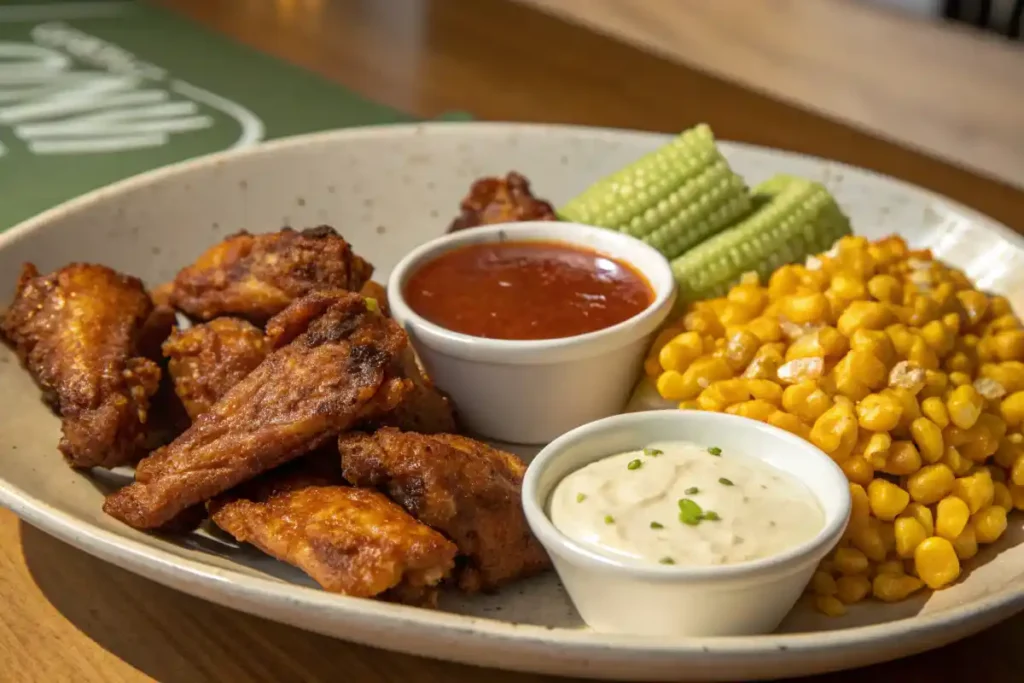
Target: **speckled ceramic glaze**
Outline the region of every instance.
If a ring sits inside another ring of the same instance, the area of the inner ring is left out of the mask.
[[[559,674],[638,680],[745,680],[803,674],[863,665],[925,650],[964,637],[1024,609],[1024,520],[1015,514],[1006,537],[971,562],[972,569],[955,588],[895,605],[861,604],[843,619],[826,620],[803,604],[793,611],[777,634],[757,637],[665,640],[596,634],[585,629],[553,575],[515,585],[492,597],[443,596],[440,612],[331,595],[317,589],[299,572],[216,536],[199,533],[174,542],[138,533],[101,514],[102,494],[130,477],[130,473],[76,474],[63,463],[57,449],[59,422],[38,400],[38,391],[7,348],[0,348],[0,502],[34,525],[90,553],[165,584],[221,604],[319,632],[383,648],[489,666]],[[351,130],[283,140],[250,151],[216,156],[146,174],[72,201],[0,235],[0,304],[9,298],[20,263],[30,259],[45,271],[72,261],[98,261],[156,283],[166,280],[212,243],[241,228],[256,232],[331,223],[385,274],[410,249],[443,231],[472,179],[515,169],[530,177],[538,194],[560,204],[598,178],[662,144],[667,138],[653,134],[566,127],[495,124],[428,124]],[[753,184],[780,171],[825,182],[851,217],[856,231],[872,238],[895,232],[960,267],[982,287],[1006,294],[1020,312],[1024,306],[1024,241],[1004,227],[961,206],[900,182],[833,162],[725,142],[721,146],[735,169]]]

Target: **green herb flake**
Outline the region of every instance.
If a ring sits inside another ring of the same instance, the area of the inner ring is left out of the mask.
[[[628,463],[627,468],[629,470],[635,470],[639,469],[642,465],[642,461],[638,459],[634,459]]]
[[[658,449],[648,447],[643,449],[643,455],[650,457],[655,457],[663,454],[663,451]]]
[[[710,454],[714,456],[720,456],[722,452],[722,449],[718,447],[709,447],[707,450],[709,454]]]
[[[662,524],[656,521],[652,521],[650,524],[650,528],[653,529],[663,529],[664,527]]]
[[[665,565],[674,565],[675,563],[674,559],[666,556],[667,557],[660,558],[659,563]]]
[[[576,497],[576,501],[577,503],[581,503],[585,500],[587,496],[583,493],[578,493]]]
[[[709,510],[703,513],[702,518],[709,521],[720,521],[721,519],[717,512]]]
[[[687,495],[695,495],[699,493],[699,488],[697,487],[692,487],[685,489],[684,493]]]
[[[719,483],[725,486],[734,486],[734,481],[733,483],[730,479],[723,477],[722,477],[718,479]]]
[[[683,498],[678,501],[678,505],[680,510],[679,519],[682,523],[689,525],[697,525],[701,520],[703,509],[695,502],[688,498]]]
[[[605,515],[604,520],[605,524],[610,525],[614,524],[615,521],[613,516],[609,515]]]

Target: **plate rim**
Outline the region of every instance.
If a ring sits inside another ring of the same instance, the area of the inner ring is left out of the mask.
[[[517,645],[571,645],[577,654],[611,650],[633,655],[677,658],[689,655],[735,655],[774,651],[820,652],[853,648],[872,641],[926,633],[983,622],[993,615],[1024,611],[1024,586],[1007,588],[968,603],[924,615],[918,614],[893,621],[828,631],[702,638],[641,637],[504,621],[331,594],[321,590],[199,562],[89,523],[59,510],[6,481],[0,473],[0,503],[33,526],[91,555],[176,589],[175,575],[194,581],[208,592],[230,592],[256,602],[287,603],[357,619],[380,620],[418,629],[437,628]],[[624,129],[554,124],[493,122],[427,122],[338,129],[282,138],[241,150],[228,150],[161,167],[86,193],[30,218],[0,234],[0,249],[27,236],[39,227],[107,197],[205,167],[214,167],[236,158],[273,154],[280,150],[348,139],[433,135],[504,136],[526,132],[611,139],[621,137],[671,140],[672,134]],[[890,185],[944,207],[992,230],[1024,251],[1024,237],[1000,222],[938,193],[876,171],[817,156],[723,139],[719,144],[728,157],[729,150],[768,154],[821,164]]]

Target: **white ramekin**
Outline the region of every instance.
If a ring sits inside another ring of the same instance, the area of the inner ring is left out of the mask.
[[[570,223],[544,221],[515,223],[469,229],[440,237],[410,252],[393,270],[388,281],[388,297],[393,317],[405,328],[415,349],[435,384],[454,400],[463,428],[482,437],[511,443],[542,444],[575,427],[621,411],[637,379],[650,338],[671,311],[675,298],[675,283],[668,261],[656,250],[637,239],[610,230]],[[599,331],[566,338],[530,341],[485,339],[450,331],[424,319],[410,308],[402,295],[406,281],[420,266],[446,252],[472,243],[550,240],[586,247],[627,262],[646,277],[654,292],[654,300],[644,311],[621,323]]]
[[[644,635],[675,636],[730,636],[764,634],[775,629],[799,598],[821,559],[838,543],[847,526],[851,503],[848,481],[839,467],[824,453],[810,443],[787,432],[753,420],[720,413],[673,409],[618,415],[577,428],[552,442],[529,465],[522,491],[524,513],[534,533],[547,550],[566,589],[584,621],[596,630]],[[665,441],[684,441],[721,447],[726,452],[739,452],[761,460],[799,479],[817,499],[826,519],[817,537],[777,556],[739,564],[708,567],[653,566],[645,567],[627,566],[584,547],[557,531],[548,517],[548,503],[555,486],[570,473],[600,458]]]

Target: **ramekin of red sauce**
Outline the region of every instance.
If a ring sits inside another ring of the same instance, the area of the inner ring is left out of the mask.
[[[636,381],[649,339],[669,314],[675,301],[675,284],[668,261],[656,250],[633,237],[605,229],[569,223],[543,221],[482,227],[447,235],[413,250],[394,268],[387,287],[393,316],[405,329],[434,382],[453,399],[465,428],[483,437],[514,443],[542,444],[577,426],[621,411]]]

